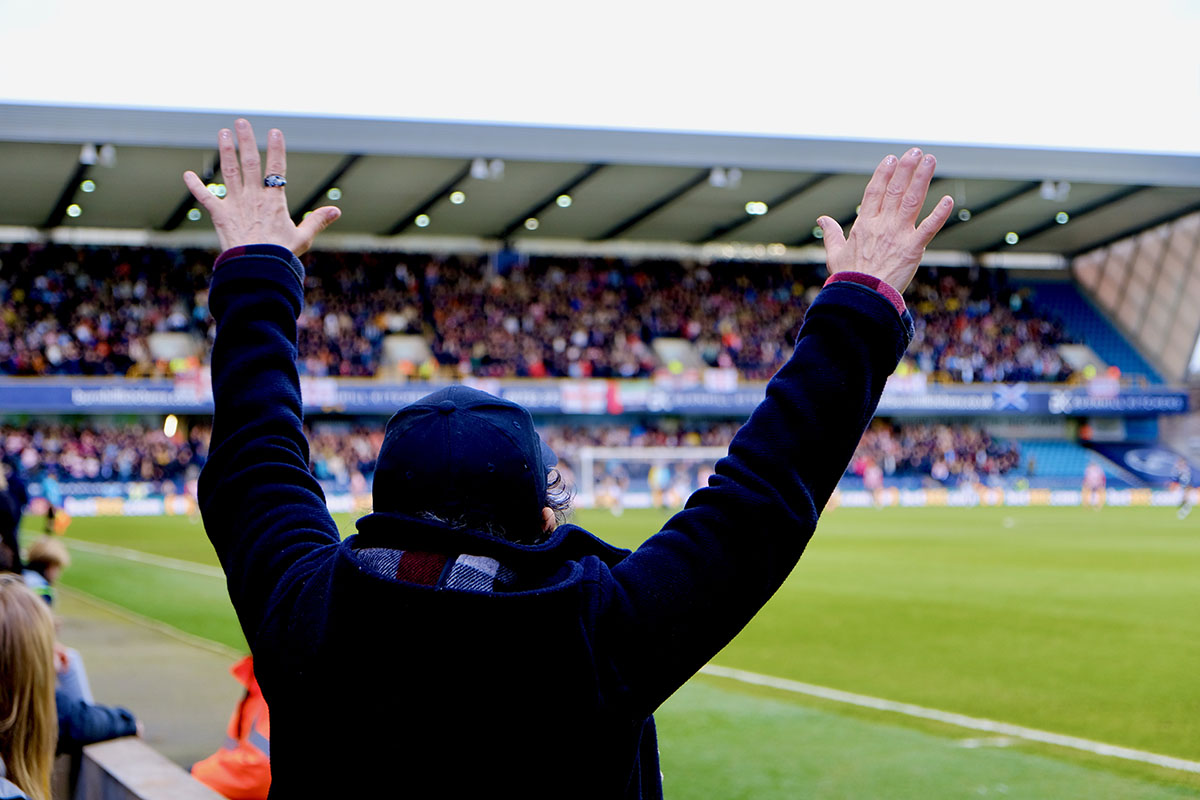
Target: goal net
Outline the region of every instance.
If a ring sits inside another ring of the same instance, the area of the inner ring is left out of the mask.
[[[608,508],[618,513],[625,508],[680,508],[693,491],[705,485],[716,461],[727,454],[727,448],[711,446],[633,447],[586,446],[579,449],[575,458],[576,482],[575,505],[588,508]]]

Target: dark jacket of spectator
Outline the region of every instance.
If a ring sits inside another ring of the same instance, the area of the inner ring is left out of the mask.
[[[123,708],[86,703],[60,690],[55,691],[59,727],[57,753],[74,753],[85,745],[137,734],[137,722],[133,713]]]
[[[22,514],[22,510],[18,500],[8,491],[0,489],[0,571],[21,574],[23,570],[23,566],[20,554],[19,537],[19,524]]]
[[[734,439],[711,479],[663,529],[632,554],[607,545],[578,527],[562,524],[543,545],[523,545],[398,514],[375,513],[358,521],[359,534],[342,541],[308,463],[295,358],[296,322],[303,300],[303,268],[289,252],[274,245],[230,249],[217,262],[210,295],[219,330],[213,352],[215,416],[209,461],[200,479],[200,498],[205,526],[225,569],[232,600],[254,655],[257,674],[272,715],[272,797],[383,796],[662,797],[653,711],[724,646],[775,592],[793,568],[877,404],[880,393],[912,335],[911,318],[874,290],[849,282],[833,283],[813,303],[792,358],[769,385],[766,398]]]

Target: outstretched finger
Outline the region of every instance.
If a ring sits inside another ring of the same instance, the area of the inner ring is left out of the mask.
[[[901,159],[885,190],[881,208],[882,212],[896,211],[910,184],[915,170],[922,156],[922,151],[915,147],[907,151]]]
[[[828,265],[837,260],[837,254],[846,243],[844,232],[838,222],[829,216],[822,216],[817,219],[817,223],[822,233],[822,241],[826,254],[826,261]],[[830,266],[830,272],[834,271],[834,267]]]
[[[936,159],[932,154],[927,154],[922,157],[915,170],[911,180],[901,202],[901,212],[914,223],[925,202],[930,184],[936,167]]]
[[[198,204],[202,206],[212,217],[215,206],[220,202],[207,187],[195,172],[189,170],[184,173],[183,178],[186,186]]]
[[[954,200],[947,194],[942,198],[930,213],[920,224],[917,228],[917,232],[922,248],[926,247],[941,229],[949,218],[954,206]]]
[[[876,215],[880,209],[885,190],[894,174],[898,161],[894,155],[888,155],[878,165],[864,192],[863,199],[859,212],[859,216],[867,217]]]
[[[237,154],[232,131],[228,129],[220,129],[218,136],[218,148],[220,160],[220,165],[227,196],[233,198],[241,194],[242,184],[241,171],[237,161]]]
[[[332,206],[324,206],[313,211],[305,216],[297,228],[297,233],[301,239],[292,250],[297,255],[301,255],[309,249],[316,236],[341,216],[341,210]]]
[[[260,157],[252,127],[246,119],[238,119],[235,124],[237,135],[243,185],[245,187],[254,187],[261,186],[262,180]]]
[[[266,162],[266,175],[277,175],[281,177],[286,177],[286,148],[282,131],[273,128],[268,133],[268,138]]]

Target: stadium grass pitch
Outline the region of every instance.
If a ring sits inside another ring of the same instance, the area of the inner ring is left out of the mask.
[[[1200,522],[1176,520],[1173,508],[1006,508],[960,509],[831,510],[789,581],[748,628],[713,661],[722,666],[1200,762]],[[1200,775],[1018,740],[701,675],[659,711],[666,790],[669,797],[940,797],[987,794],[1042,798],[1105,797],[1200,797]],[[238,648],[245,647],[202,527],[186,518],[80,518],[67,531],[74,559],[63,583],[195,635]],[[605,512],[580,512],[577,522],[619,545],[634,546],[666,521],[666,512],[631,510],[616,518]],[[351,516],[338,516],[344,533],[353,531]]]

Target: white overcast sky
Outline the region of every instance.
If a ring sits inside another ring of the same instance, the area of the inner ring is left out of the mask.
[[[1200,0],[1139,0],[1135,3],[1059,0],[876,2],[856,1],[700,0],[470,0],[328,0],[185,2],[167,0],[0,0],[0,101],[478,121],[894,140],[921,144],[951,142],[1200,154]]]

